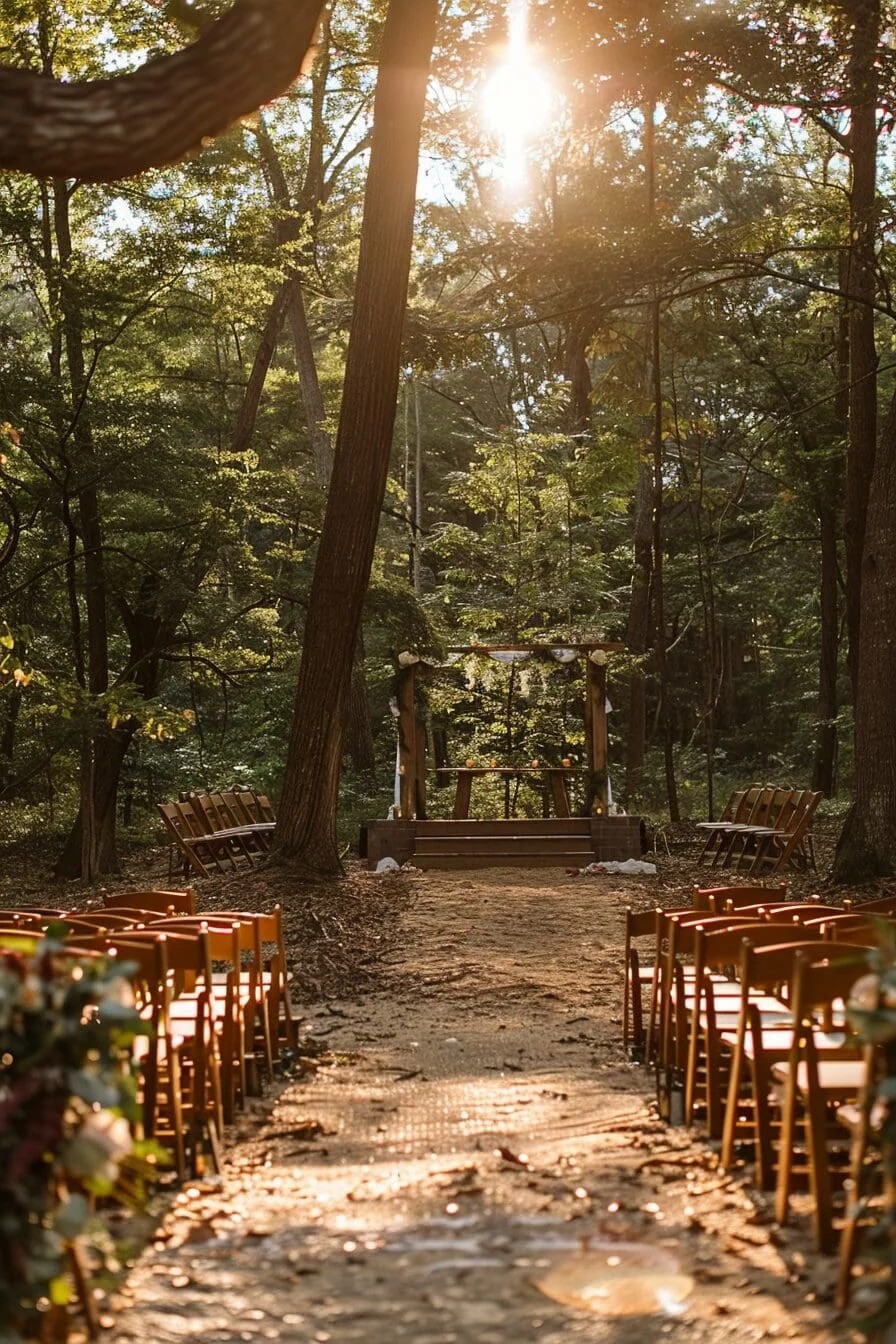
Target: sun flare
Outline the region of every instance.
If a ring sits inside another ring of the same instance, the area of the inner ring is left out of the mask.
[[[484,86],[481,97],[483,123],[499,143],[503,177],[508,184],[520,183],[525,177],[527,152],[530,143],[548,126],[553,100],[552,89],[547,78],[528,52],[508,50],[506,59],[493,73]]]
[[[494,72],[485,84],[482,95],[483,119],[488,129],[503,140],[514,138],[530,138],[543,130],[549,119],[552,101],[552,91],[547,78],[528,53],[508,53],[507,58]]]

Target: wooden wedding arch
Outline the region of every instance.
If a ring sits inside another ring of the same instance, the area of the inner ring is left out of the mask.
[[[593,860],[635,857],[641,852],[641,819],[608,813],[607,656],[625,645],[607,641],[565,642],[455,646],[448,651],[451,656],[477,654],[512,663],[515,658],[544,657],[561,663],[577,660],[584,666],[585,766],[579,770],[557,762],[470,764],[439,768],[456,782],[452,817],[432,820],[427,813],[427,733],[419,709],[418,686],[441,667],[409,651],[399,655],[396,694],[398,742],[396,803],[388,820],[370,822],[362,831],[362,852],[372,867],[386,856],[422,867],[472,867],[502,864],[583,866]],[[473,781],[484,776],[526,776],[542,778],[554,815],[540,818],[496,817],[476,820],[468,817]],[[585,805],[578,816],[572,815],[567,784],[573,776],[584,779]]]

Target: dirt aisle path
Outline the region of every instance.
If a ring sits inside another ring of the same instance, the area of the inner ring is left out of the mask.
[[[817,1261],[800,1231],[777,1233],[736,1182],[725,1180],[705,1146],[655,1121],[648,1077],[623,1062],[620,1047],[622,911],[634,893],[649,901],[651,881],[614,888],[611,880],[507,872],[409,878],[402,944],[390,955],[384,988],[360,1001],[333,1003],[308,1011],[309,1027],[338,1057],[309,1080],[288,1083],[244,1142],[234,1145],[223,1178],[190,1187],[178,1196],[155,1245],[144,1254],[126,1284],[127,1303],[111,1336],[117,1341],[331,1341],[335,1344],[514,1344],[679,1339],[710,1342],[785,1337],[823,1342],[844,1336],[832,1323],[830,1262]],[[533,1284],[558,1263],[580,1252],[590,1238],[641,1244],[648,1264],[670,1249],[696,1281],[682,1314],[605,1319],[548,1299]]]

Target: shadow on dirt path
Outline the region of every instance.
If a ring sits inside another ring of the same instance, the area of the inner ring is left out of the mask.
[[[222,1176],[181,1190],[122,1291],[114,1341],[332,1341],[336,1344],[491,1344],[575,1341],[754,1340],[777,1337],[826,1341],[846,1337],[833,1320],[831,1263],[815,1256],[802,1229],[779,1231],[742,1181],[724,1176],[707,1146],[655,1119],[649,1076],[624,1062],[620,1045],[623,910],[626,903],[648,904],[656,895],[650,880],[626,882],[507,871],[403,877],[408,903],[378,987],[353,1000],[330,1001],[304,1010],[308,1030],[334,1060],[310,1078],[285,1084],[241,1123]],[[562,1261],[607,1240],[641,1247],[648,1269],[671,1251],[695,1287],[676,1312],[606,1318],[554,1301],[535,1287]]]

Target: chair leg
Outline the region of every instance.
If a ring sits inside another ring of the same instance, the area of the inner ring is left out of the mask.
[[[793,1147],[795,1132],[796,1108],[796,1059],[792,1058],[788,1077],[786,1081],[778,1153],[778,1164],[776,1186],[775,1215],[776,1220],[782,1227],[788,1221],[793,1167]]]

